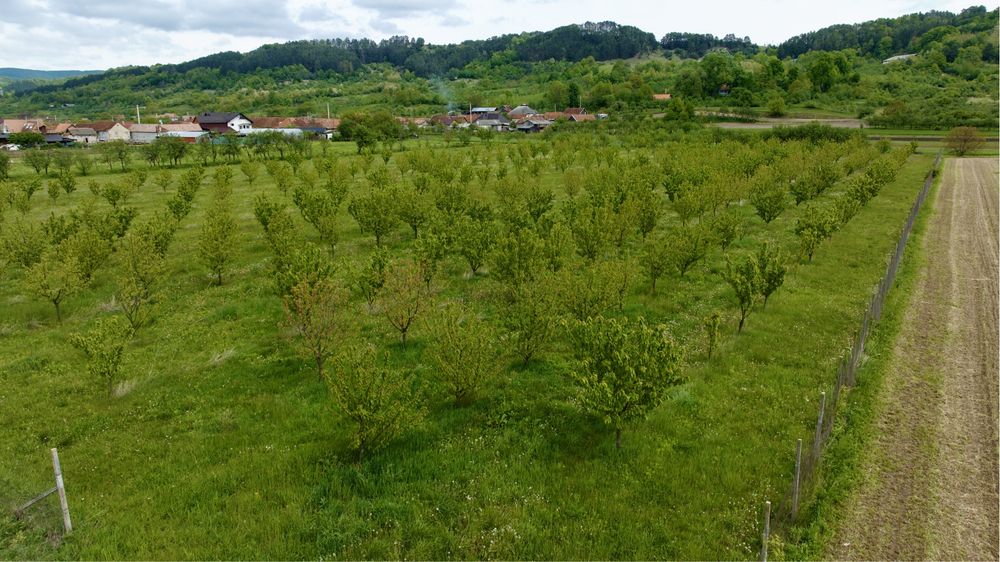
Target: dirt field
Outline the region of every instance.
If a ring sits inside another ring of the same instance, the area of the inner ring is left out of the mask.
[[[816,122],[825,125],[838,128],[848,128],[857,129],[862,127],[863,121],[856,119],[819,119],[797,118],[758,118],[757,122],[750,123],[734,122],[719,122],[714,125],[720,128],[731,129],[769,129],[779,125],[784,126],[798,126]]]
[[[882,390],[877,436],[864,463],[864,480],[831,547],[830,557],[840,559],[998,560],[998,450],[997,445],[998,317],[998,161],[991,159],[947,159],[924,243],[925,261],[895,346],[893,363]]]

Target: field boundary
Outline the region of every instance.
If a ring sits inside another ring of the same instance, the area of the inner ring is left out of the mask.
[[[785,534],[797,521],[803,499],[815,492],[818,482],[818,470],[824,449],[830,438],[835,424],[837,411],[846,389],[853,387],[864,355],[866,342],[872,328],[881,318],[886,297],[893,285],[909,239],[922,206],[931,190],[943,155],[938,153],[901,231],[896,247],[889,260],[884,275],[878,284],[862,318],[861,324],[851,346],[839,363],[835,384],[831,393],[824,392],[820,394],[815,430],[810,444],[800,439],[795,443],[795,469],[792,481],[783,497],[773,506],[770,501],[765,503],[762,526],[760,558],[767,561],[770,534]]]

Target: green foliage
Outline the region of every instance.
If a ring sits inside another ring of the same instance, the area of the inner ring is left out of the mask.
[[[293,192],[293,202],[300,211],[304,219],[318,231],[321,242],[329,246],[331,255],[334,251],[338,240],[337,225],[337,215],[339,204],[325,191],[320,189],[297,186]]]
[[[91,376],[106,384],[108,399],[112,398],[114,394],[114,385],[121,377],[121,370],[125,349],[133,335],[132,328],[123,320],[117,316],[96,319],[92,329],[85,333],[74,334],[70,339],[71,343],[86,354],[89,360],[88,369]]]
[[[733,290],[740,309],[740,317],[738,329],[738,333],[742,331],[746,319],[760,295],[761,277],[759,264],[755,255],[748,255],[735,260],[727,255],[726,268],[723,273],[723,277]]]
[[[832,232],[832,227],[830,217],[827,213],[815,206],[808,206],[796,221],[794,232],[799,238],[801,252],[811,262],[816,249]]]
[[[198,255],[214,276],[215,284],[222,285],[223,281],[223,272],[232,260],[236,238],[237,225],[228,208],[228,203],[224,198],[214,202],[206,213],[198,246]]]
[[[969,153],[977,150],[986,142],[974,127],[955,127],[950,130],[945,139],[945,145],[948,150],[958,156],[964,156]]]
[[[412,428],[422,415],[411,388],[409,376],[390,366],[384,358],[380,358],[373,345],[354,346],[339,356],[333,371],[325,377],[335,403],[353,427],[351,445],[358,461],[364,460],[366,453],[373,453],[407,428]]]
[[[397,212],[397,191],[391,187],[381,189],[374,189],[366,194],[355,196],[348,205],[348,211],[358,224],[362,233],[371,233],[375,238],[376,247],[381,247],[385,236],[397,226],[399,219]]]
[[[15,220],[6,228],[0,241],[0,256],[11,262],[19,265],[23,268],[29,268],[39,261],[47,245],[46,240],[39,228],[29,222],[22,220]]]
[[[713,352],[716,347],[720,337],[721,315],[719,311],[714,311],[704,319],[703,324],[707,339],[707,358],[711,359]]]
[[[396,262],[385,271],[384,283],[378,292],[378,302],[380,311],[392,327],[400,333],[401,341],[405,346],[408,333],[416,318],[426,307],[430,296],[427,283],[419,264],[408,260]]]
[[[502,318],[510,347],[522,361],[524,366],[550,347],[558,329],[556,287],[551,277],[546,277],[534,283],[519,285],[511,288],[509,299],[503,302],[506,312]]]
[[[756,259],[759,268],[760,278],[760,284],[759,289],[760,293],[763,298],[763,306],[765,309],[769,297],[783,284],[787,268],[784,262],[784,256],[780,249],[772,242],[765,242],[758,251]]]
[[[757,183],[751,188],[750,195],[750,201],[759,216],[767,225],[780,215],[787,208],[787,197],[785,189],[780,184],[776,183]]]
[[[39,148],[24,151],[23,161],[35,170],[36,174],[43,174],[48,175],[52,160],[52,151]]]
[[[68,297],[78,292],[83,287],[83,281],[76,261],[53,248],[51,248],[42,254],[39,260],[28,269],[24,281],[27,290],[36,296],[53,304],[55,309],[57,320],[62,321],[61,304]]]
[[[329,278],[311,279],[306,278],[295,284],[284,298],[285,326],[293,331],[295,347],[301,354],[314,361],[317,372],[322,381],[325,377],[324,368],[327,360],[335,354],[335,350],[343,342],[349,321],[348,292]]]
[[[449,302],[437,307],[426,322],[430,339],[423,353],[433,367],[434,376],[446,386],[456,406],[468,405],[474,401],[483,387],[488,384],[500,373],[502,366],[501,342],[494,330],[467,306],[458,302]]]
[[[705,259],[711,239],[707,230],[703,225],[699,224],[694,226],[681,226],[668,233],[664,243],[666,247],[666,259],[670,266],[677,270],[680,276],[684,277],[686,273],[693,265]]]
[[[616,448],[621,448],[621,432],[630,423],[643,419],[663,401],[669,388],[682,382],[680,371],[681,351],[663,325],[649,326],[645,320],[610,319],[598,316],[576,324],[571,331],[575,351],[580,364],[570,373],[579,390],[579,404],[584,411],[599,417],[616,431]]]

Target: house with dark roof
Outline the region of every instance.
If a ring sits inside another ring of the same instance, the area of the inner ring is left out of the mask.
[[[539,112],[527,105],[522,104],[514,108],[507,113],[508,117],[513,118],[519,118],[528,116],[538,114]]]
[[[254,122],[241,113],[231,112],[204,112],[196,117],[196,122],[200,125],[202,129],[209,132],[221,134],[234,132],[238,134],[247,134],[251,129]]]
[[[475,122],[474,125],[479,128],[488,128],[498,132],[509,130],[510,120],[499,112],[483,113]]]
[[[552,124],[552,122],[541,115],[536,114],[521,119],[516,126],[516,130],[527,133],[532,132],[540,132]]]

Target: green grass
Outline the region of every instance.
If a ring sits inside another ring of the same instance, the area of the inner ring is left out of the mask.
[[[623,451],[616,451],[610,431],[575,408],[564,344],[524,369],[513,366],[470,407],[455,409],[432,381],[419,355],[428,335],[418,330],[411,345],[401,348],[381,318],[359,313],[359,338],[378,342],[396,364],[414,368],[427,409],[425,421],[359,465],[349,460],[345,424],[307,362],[295,356],[278,326],[282,307],[267,278],[268,249],[251,211],[254,192],[279,193],[265,175],[251,189],[236,171],[232,211],[240,222],[239,252],[223,287],[211,287],[207,270],[192,256],[213,188],[203,187],[170,248],[167,275],[152,324],[142,329],[127,353],[128,392],[110,401],[86,374],[84,358],[67,343],[68,336],[109,312],[117,257],[98,273],[94,285],[65,304],[65,321],[57,325],[51,305],[31,300],[21,289],[19,269],[7,268],[0,291],[5,314],[0,324],[0,413],[6,431],[0,435],[0,502],[10,505],[50,486],[49,447],[59,447],[76,531],[57,547],[45,539],[60,523],[50,504],[27,523],[0,518],[0,555],[9,558],[685,558],[753,558],[759,545],[759,511],[764,499],[777,500],[790,482],[794,440],[809,435],[819,391],[831,387],[841,351],[847,346],[931,159],[918,154],[866,209],[819,249],[813,263],[795,266],[766,310],[753,312],[743,334],[735,337],[735,306],[718,273],[725,259],[717,249],[684,278],[665,278],[655,298],[637,276],[627,297],[625,313],[667,322],[688,348],[687,381],[647,421],[626,432]],[[800,210],[793,208],[766,227],[757,219],[737,250],[754,250],[762,238],[771,238],[790,251],[796,245],[791,229]],[[443,268],[441,293],[477,296],[493,290],[488,275],[469,279],[459,258],[449,257]],[[342,210],[338,269],[365,258],[374,245]],[[717,307],[725,310],[727,334],[718,356],[705,361],[699,320]],[[85,188],[52,204],[37,193],[30,219],[67,211],[90,195]],[[143,215],[162,209],[168,194],[149,186],[131,200]],[[403,225],[388,240],[398,255],[413,244]],[[562,175],[548,166],[542,173],[542,184],[558,186]],[[353,144],[336,144],[344,158],[353,153]],[[300,223],[302,238],[315,239],[312,229]],[[101,170],[97,181],[114,179]]]
[[[927,264],[922,242],[938,188],[937,180],[924,203],[907,243],[906,252],[893,286],[886,299],[881,320],[871,334],[866,345],[865,358],[857,378],[857,385],[850,390],[838,411],[838,418],[831,440],[826,448],[819,471],[821,484],[814,499],[803,512],[803,524],[791,531],[783,555],[788,559],[823,559],[828,557],[837,524],[844,515],[848,499],[865,477],[860,471],[867,447],[875,436],[877,417],[880,408],[878,400],[886,373],[891,366],[896,339],[902,327],[902,322],[920,271]]]

